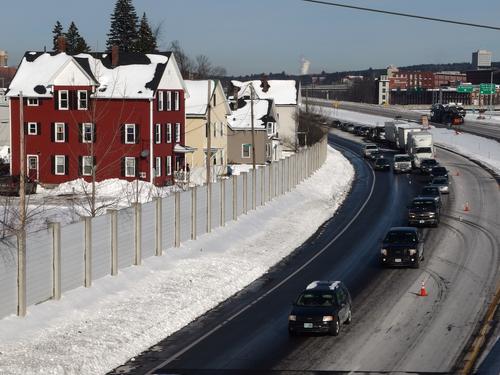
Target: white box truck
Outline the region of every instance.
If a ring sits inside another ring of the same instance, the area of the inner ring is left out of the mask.
[[[407,149],[407,153],[413,158],[413,165],[415,168],[419,168],[420,164],[423,159],[431,159],[435,158],[435,155],[432,134],[428,132],[423,131],[419,132],[413,132],[408,135]]]
[[[408,124],[407,122],[398,120],[393,120],[395,121],[389,121],[384,123],[385,133],[385,138],[387,142],[391,144],[397,148],[399,148],[399,132],[398,130],[400,126]]]
[[[398,147],[402,150],[406,150],[407,146],[408,136],[411,132],[419,132],[423,130],[421,126],[413,124],[405,124],[398,127]]]

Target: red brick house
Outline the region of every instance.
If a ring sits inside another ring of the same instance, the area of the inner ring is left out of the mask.
[[[185,108],[186,88],[173,54],[169,53],[147,54],[118,52],[115,48],[112,53],[99,53],[72,55],[61,53],[26,52],[7,93],[11,114],[11,174],[19,174],[20,142],[20,97],[22,93],[27,174],[44,184],[55,184],[79,178],[91,179],[94,166],[97,181],[111,178],[133,180],[137,178],[153,182],[157,185],[164,185],[172,182],[174,170],[184,167],[184,155],[175,153],[184,142]]]

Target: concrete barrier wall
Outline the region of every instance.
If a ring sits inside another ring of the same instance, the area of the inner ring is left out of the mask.
[[[209,195],[207,186],[200,186],[163,198],[156,198],[151,202],[118,210],[111,210],[105,215],[80,221],[63,227],[56,223],[50,225],[49,229],[29,234],[26,239],[26,306],[37,304],[50,299],[59,299],[62,292],[81,287],[91,287],[93,281],[108,275],[117,275],[119,269],[141,264],[143,259],[154,256],[217,228],[291,190],[321,166],[327,156],[327,142],[325,137],[321,142],[283,160],[257,168],[254,175],[253,170],[220,181],[211,185]],[[0,241],[0,318],[16,313],[18,304],[17,277],[17,237],[9,237]]]

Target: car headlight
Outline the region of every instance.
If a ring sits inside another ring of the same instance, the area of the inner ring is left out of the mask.
[[[435,216],[435,213],[434,212],[430,212],[429,215],[431,217]]]
[[[417,250],[415,249],[409,249],[409,255],[412,256],[416,254],[417,252]]]
[[[296,321],[296,315],[289,315],[289,321]]]
[[[323,316],[323,322],[326,322],[333,321],[334,317],[332,316]]]
[[[383,256],[387,256],[387,249],[381,249],[381,253]]]
[[[409,213],[409,217],[414,218],[416,215],[413,213]]]

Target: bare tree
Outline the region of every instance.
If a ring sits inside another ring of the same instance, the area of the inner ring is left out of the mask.
[[[171,42],[169,49],[174,53],[176,60],[180,70],[181,74],[184,79],[189,79],[191,73],[193,69],[193,63],[191,59],[185,52],[181,46],[179,40],[174,40],[176,41]]]

